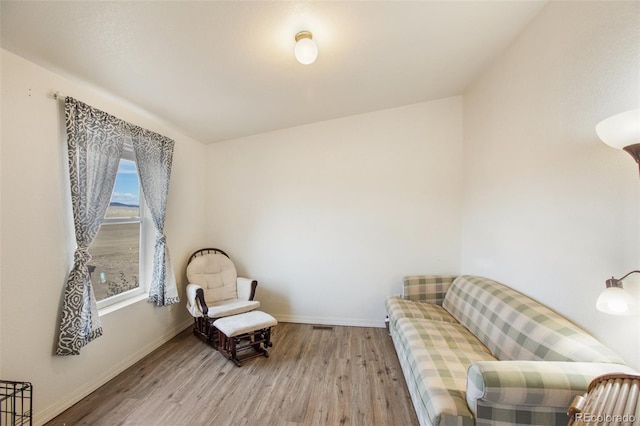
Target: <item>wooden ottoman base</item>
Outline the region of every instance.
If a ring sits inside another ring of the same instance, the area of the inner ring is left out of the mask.
[[[212,323],[218,332],[218,343],[217,348],[219,352],[232,361],[239,367],[245,361],[258,356],[268,357],[269,355],[266,348],[272,346],[271,340],[271,327],[277,325],[277,321],[270,315],[261,311],[252,311],[245,313],[221,318]]]

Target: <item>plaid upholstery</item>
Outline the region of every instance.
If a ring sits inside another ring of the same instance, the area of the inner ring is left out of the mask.
[[[574,397],[585,392],[590,381],[597,376],[616,372],[633,373],[633,368],[618,364],[587,362],[487,361],[473,363],[468,371],[466,401],[477,420],[477,424],[496,425],[566,425],[568,421],[566,411]]]
[[[431,303],[416,302],[411,300],[406,300],[396,296],[391,296],[386,299],[385,304],[391,325],[395,327],[398,319],[403,318],[410,318],[427,319],[455,323],[459,322],[441,306]]]
[[[390,321],[390,330],[411,398],[421,425],[542,425],[567,424],[566,410],[575,395],[584,393],[590,380],[603,373],[634,372],[619,357],[584,331],[555,312],[522,294],[501,284],[481,277],[465,276],[455,278],[451,276],[406,276],[403,298],[389,296],[385,303]]]
[[[583,330],[547,307],[508,287],[485,278],[470,276],[463,276],[457,278],[450,287],[442,306],[483,342],[498,359],[505,360],[532,360],[618,363],[625,364],[622,359]]]
[[[408,276],[404,278],[403,291],[403,299],[433,303],[441,305],[448,288],[456,277],[445,275],[440,276],[436,275],[428,276]]]
[[[478,412],[475,425],[480,426],[564,426],[568,424],[567,406],[560,412],[551,407],[538,406],[534,408],[530,406],[507,406],[500,404],[493,404],[485,405],[479,404],[478,408]]]
[[[399,339],[401,344],[407,349],[415,345],[431,347],[445,348],[457,350],[490,353],[488,349],[472,334],[461,325],[456,323],[450,323],[420,319],[406,318],[399,318],[396,324]]]
[[[391,327],[390,332],[392,339],[405,380],[409,393],[412,402],[420,425],[424,426],[433,424],[427,417],[425,405],[417,386],[417,382],[414,376],[408,361],[407,358],[406,348],[399,344],[399,340],[396,335],[396,331]]]
[[[417,400],[422,408],[424,417],[428,420],[428,425],[455,426],[474,425],[474,419],[465,401],[466,371],[472,362],[486,360],[495,360],[489,353],[482,352],[455,350],[444,348],[423,346],[419,340],[408,340],[408,345],[396,344],[396,349],[400,347],[408,368],[403,368],[406,381],[411,383],[415,393],[412,397],[415,406]]]

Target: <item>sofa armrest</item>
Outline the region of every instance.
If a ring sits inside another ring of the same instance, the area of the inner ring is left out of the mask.
[[[403,293],[402,298],[417,301],[434,303],[441,305],[447,291],[456,276],[442,275],[417,275],[413,276],[405,276],[403,282]]]
[[[547,416],[548,424],[555,424],[552,414],[565,423],[569,420],[565,413],[575,396],[585,393],[589,384],[597,376],[616,372],[633,373],[633,369],[622,364],[579,362],[523,361],[477,361],[470,366],[467,373],[466,398],[469,408],[481,424],[500,418],[533,418],[537,417],[525,413],[539,413],[540,418]]]
[[[258,283],[257,281],[249,278],[237,277],[237,295],[238,299],[242,300],[246,300],[253,301]]]

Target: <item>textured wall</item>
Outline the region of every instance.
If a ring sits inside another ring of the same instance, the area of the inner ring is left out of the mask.
[[[639,317],[618,318],[595,311],[595,301],[607,278],[613,275],[618,277],[640,266],[638,168],[626,153],[608,147],[598,139],[594,128],[599,121],[609,116],[638,106],[640,99],[640,2],[551,2],[465,95],[464,109],[465,155],[463,250],[462,272],[484,275],[509,284],[550,306],[593,333],[636,367],[640,367],[639,334]],[[630,281],[626,286],[638,296],[638,286]]]
[[[73,256],[74,243],[70,212],[66,170],[65,142],[62,136],[60,105],[47,94],[59,90],[123,119],[163,134],[176,140],[172,178],[167,209],[166,234],[182,296],[184,292],[184,271],[186,259],[191,250],[203,244],[204,204],[202,197],[204,190],[204,146],[178,133],[162,122],[123,102],[82,84],[65,79],[3,50],[2,55],[2,205],[0,242],[2,247],[1,330],[0,376],[4,379],[31,381],[34,385],[34,408],[36,424],[51,418],[102,384],[187,326],[191,321],[183,303],[167,308],[156,308],[144,300],[101,316],[104,335],[83,348],[80,356],[58,357],[53,355],[57,341],[58,319],[64,284]]]
[[[382,326],[385,315],[383,302],[386,296],[399,292],[404,274],[433,272],[454,273],[459,271],[462,132],[462,98],[454,97],[273,132],[211,145],[208,152],[208,227],[211,244],[226,249],[244,272],[259,280],[258,297],[266,310],[283,321]]]

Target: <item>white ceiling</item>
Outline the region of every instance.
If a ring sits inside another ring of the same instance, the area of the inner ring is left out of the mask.
[[[461,94],[472,81],[522,30],[547,2],[541,1],[353,1],[346,2],[218,1],[90,2],[86,1],[1,1],[1,47],[59,73],[94,84],[141,107],[171,123],[186,134],[206,144],[268,131]],[[300,30],[310,30],[319,48],[318,60],[312,65],[301,65],[293,58],[294,36]]]

